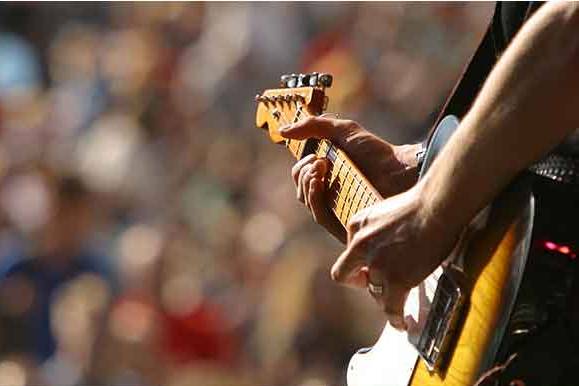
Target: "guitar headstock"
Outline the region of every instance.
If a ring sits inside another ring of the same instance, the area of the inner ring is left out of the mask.
[[[324,110],[327,104],[327,98],[325,94],[325,89],[331,86],[333,78],[328,74],[309,73],[311,74],[286,74],[281,77],[280,88],[274,89],[269,89],[256,96],[256,102],[258,103],[256,115],[256,127],[268,130],[271,140],[277,144],[286,141],[279,133],[279,128],[297,121],[302,118],[313,115],[320,115]]]

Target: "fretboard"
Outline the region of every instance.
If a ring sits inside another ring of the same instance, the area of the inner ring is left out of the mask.
[[[346,226],[351,217],[359,211],[375,203],[381,199],[380,195],[346,154],[345,152],[338,148],[328,140],[324,139],[320,140],[287,140],[286,145],[292,154],[298,158],[314,152],[318,158],[326,158],[329,162],[329,169],[325,179],[327,195],[326,194],[327,203],[341,223],[342,225]]]

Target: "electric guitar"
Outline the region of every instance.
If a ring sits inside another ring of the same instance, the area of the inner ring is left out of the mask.
[[[513,182],[493,203],[479,213],[466,228],[454,249],[441,266],[422,283],[411,291],[405,306],[405,313],[415,319],[408,331],[401,332],[386,324],[378,340],[373,347],[359,350],[352,358],[348,366],[347,377],[348,386],[472,386],[483,372],[493,365],[507,325],[523,275],[530,246],[534,213],[534,198],[524,183]],[[279,135],[279,127],[324,112],[328,100],[324,90],[332,85],[332,77],[328,74],[282,75],[280,88],[268,90],[257,96],[256,124],[258,128],[266,129],[272,142],[284,145],[297,160],[313,152],[317,157],[328,159],[330,166],[325,180],[327,195],[325,201],[344,227],[355,213],[381,200],[380,194],[350,159],[345,152],[326,139],[288,140]],[[459,123],[455,116],[447,116],[437,126],[431,138],[420,174],[424,175]]]

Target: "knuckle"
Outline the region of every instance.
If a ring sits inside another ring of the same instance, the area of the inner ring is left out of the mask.
[[[296,180],[299,176],[300,171],[301,169],[300,165],[296,163],[292,168],[291,171],[291,175],[294,180]]]
[[[301,120],[300,123],[301,126],[304,127],[310,126],[316,124],[318,121],[318,117],[313,116],[309,116]]]
[[[355,234],[358,229],[359,228],[358,223],[355,218],[352,218],[347,224],[346,228],[349,234],[353,235],[354,234]]]
[[[310,167],[311,166],[306,164],[299,169],[298,178],[300,182],[303,181],[304,178]]]
[[[327,169],[326,161],[322,159],[317,159],[313,164],[313,170],[316,174],[321,176],[325,174]]]
[[[341,126],[343,130],[347,132],[356,131],[360,126],[356,121],[349,119],[345,119],[341,121]]]

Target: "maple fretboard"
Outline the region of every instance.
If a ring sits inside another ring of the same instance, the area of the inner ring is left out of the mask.
[[[381,200],[381,196],[356,166],[350,159],[345,152],[338,148],[327,139],[315,140],[317,139],[310,139],[306,140],[287,140],[286,145],[292,154],[297,158],[301,158],[312,152],[316,154],[317,158],[326,158],[329,162],[329,169],[325,179],[327,193],[326,197],[328,206],[330,207],[343,226],[346,226],[351,217],[359,211]]]

